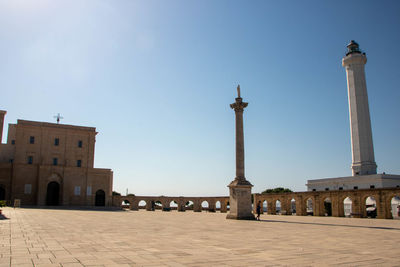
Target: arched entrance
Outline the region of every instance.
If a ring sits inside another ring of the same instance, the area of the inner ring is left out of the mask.
[[[344,208],[344,216],[347,217],[351,217],[352,215],[352,199],[350,197],[346,197],[343,202]]]
[[[324,212],[325,216],[332,216],[332,202],[330,198],[326,198],[324,201]]]
[[[375,198],[371,196],[368,196],[365,201],[366,213],[367,217],[374,218],[378,217],[377,216],[377,207]]]
[[[55,206],[59,205],[60,190],[60,186],[58,182],[53,181],[48,184],[47,188],[46,201],[46,205],[51,206]]]
[[[95,200],[95,206],[105,206],[105,193],[102,189],[96,191]]]

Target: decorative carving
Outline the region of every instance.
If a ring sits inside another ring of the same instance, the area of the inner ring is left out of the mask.
[[[232,104],[230,104],[230,106],[235,112],[239,112],[239,111],[243,112],[243,109],[247,107],[248,105],[248,103],[246,102],[242,102],[242,98],[236,98],[236,102]]]

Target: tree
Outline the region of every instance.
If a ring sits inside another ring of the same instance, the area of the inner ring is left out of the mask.
[[[118,192],[114,191],[112,193],[113,196],[120,196],[122,195]]]
[[[267,189],[264,191],[260,193],[262,194],[278,193],[282,193],[293,192],[293,191],[287,188],[279,187],[272,189]]]

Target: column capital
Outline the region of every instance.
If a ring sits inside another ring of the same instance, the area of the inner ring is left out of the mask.
[[[247,102],[243,102],[241,97],[237,97],[236,99],[235,97],[236,102],[231,104],[230,105],[231,108],[235,110],[235,112],[243,111],[248,105],[248,103]]]

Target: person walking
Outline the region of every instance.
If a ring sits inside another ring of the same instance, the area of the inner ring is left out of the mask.
[[[260,220],[261,208],[261,201],[258,201],[256,209],[257,215],[257,220]]]

